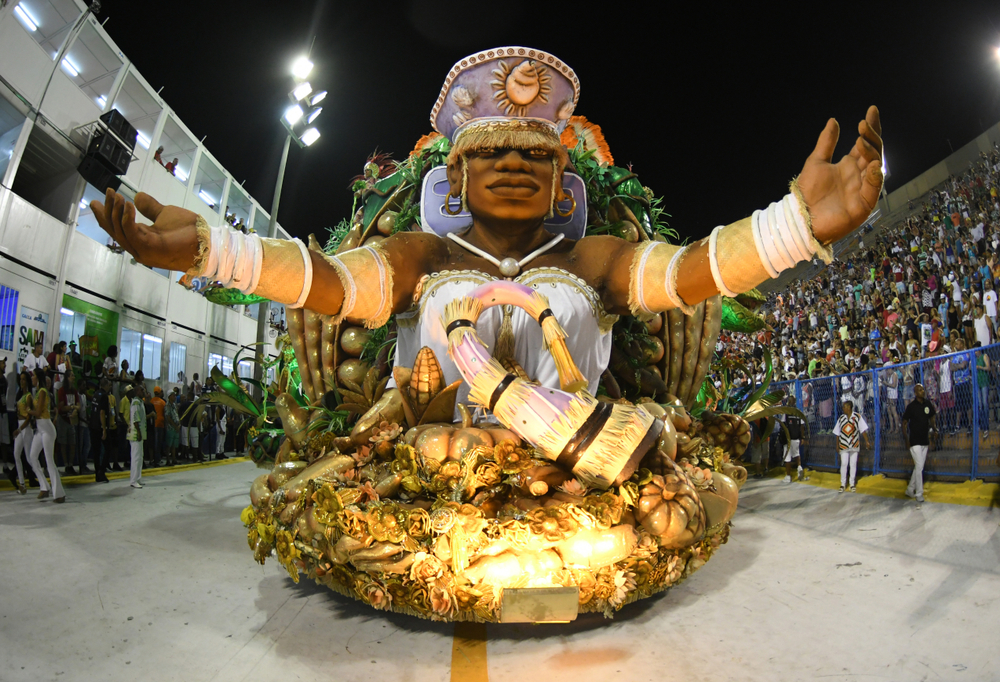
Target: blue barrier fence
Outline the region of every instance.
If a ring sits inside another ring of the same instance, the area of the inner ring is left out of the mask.
[[[795,396],[799,407],[806,416],[809,428],[801,449],[804,465],[821,469],[839,469],[839,459],[832,430],[842,410],[842,398],[849,397],[868,424],[871,448],[862,448],[858,463],[859,472],[908,476],[913,467],[902,428],[902,416],[907,405],[914,400],[914,387],[920,382],[937,412],[937,437],[932,439],[924,469],[924,475],[943,480],[968,479],[1000,480],[997,456],[1000,445],[1000,343],[986,347],[848,374],[772,383],[772,387]],[[775,458],[777,434],[772,434],[771,456]]]

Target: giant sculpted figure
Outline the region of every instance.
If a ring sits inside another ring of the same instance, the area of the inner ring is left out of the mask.
[[[880,120],[874,106],[859,123],[851,152],[833,161],[840,126],[828,120],[788,195],[686,247],[673,246],[642,227],[629,238],[586,232],[634,215],[620,204],[595,205],[593,177],[579,168],[585,159],[595,169],[594,126],[567,149],[566,128],[575,124],[580,81],[565,63],[544,51],[509,46],[470,55],[452,67],[430,115],[436,133],[408,164],[420,216],[378,238],[353,241],[333,252],[210,226],[198,215],[139,193],[134,205],[113,192],[92,206],[103,228],[142,264],[179,271],[286,304],[302,381],[300,393],[276,398],[287,436],[273,470],[255,482],[244,518],[255,555],[261,562],[273,551],[296,580],[300,571],[373,606],[439,619],[502,620],[505,588],[546,586],[576,590],[578,609],[608,612],[674,584],[694,571],[726,540],[739,486],[745,478],[737,451],[718,446],[740,421],[716,418],[702,433],[687,412],[712,359],[685,343],[692,319],[710,350],[718,331],[718,296],[735,297],[804,260],[831,257],[829,246],[861,225],[873,210],[882,187]],[[393,377],[366,376],[368,399],[375,404],[348,433],[325,437],[305,428],[337,379],[320,343],[312,352],[295,333],[315,320],[314,339],[335,339],[341,325],[383,326],[391,316],[397,335]],[[611,333],[620,320],[652,318],[681,330],[663,337],[667,352],[655,386],[642,395],[594,397],[615,356]],[[413,162],[432,147],[444,162],[436,169]],[[384,212],[355,215],[356,235],[373,234],[363,222]],[[137,210],[153,224],[137,221]]]

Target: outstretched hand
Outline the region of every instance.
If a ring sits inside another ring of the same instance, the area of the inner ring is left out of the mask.
[[[883,185],[881,124],[877,107],[871,105],[865,119],[858,124],[859,136],[850,152],[834,164],[833,156],[839,137],[839,125],[835,119],[830,119],[820,135],[814,150],[807,159],[798,178],[798,183],[811,215],[814,235],[822,244],[830,244],[847,235],[864,223],[877,203]]]
[[[104,204],[94,199],[90,206],[101,227],[136,260],[146,266],[184,272],[192,266],[198,250],[197,232],[195,226],[197,216],[195,212],[175,206],[163,206],[151,196],[142,192],[136,193],[135,204],[126,201],[123,196],[108,188]],[[152,221],[152,225],[136,222],[136,208],[144,217]]]

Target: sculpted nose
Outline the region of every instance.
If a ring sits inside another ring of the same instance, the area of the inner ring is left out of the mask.
[[[498,156],[495,166],[496,171],[515,172],[531,172],[531,165],[524,157],[520,151],[511,149]]]

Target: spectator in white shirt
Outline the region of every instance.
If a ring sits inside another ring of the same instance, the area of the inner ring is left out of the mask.
[[[987,282],[986,289],[983,296],[983,305],[987,316],[991,322],[995,332],[997,329],[997,295],[993,288],[992,282]]]
[[[23,371],[33,372],[36,369],[48,369],[48,362],[42,353],[43,349],[41,340],[35,343],[32,354],[27,356],[23,363]]]

